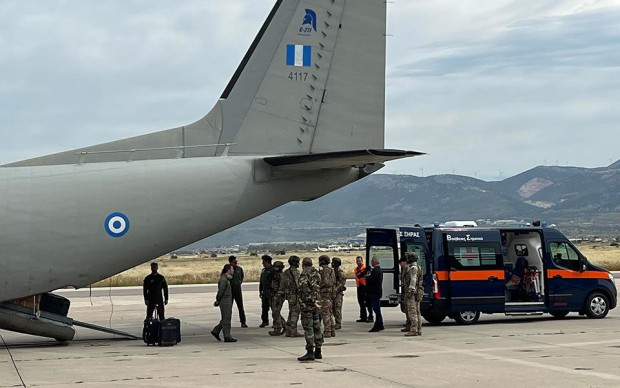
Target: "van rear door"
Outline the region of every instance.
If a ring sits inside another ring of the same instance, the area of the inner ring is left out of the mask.
[[[503,257],[501,251],[501,239],[499,230],[457,230],[443,232],[443,252],[448,274],[443,273],[444,280],[449,280],[449,296],[452,312],[466,311],[495,312],[503,312],[505,307],[505,276],[503,268]]]
[[[379,261],[383,274],[383,294],[381,300],[383,304],[398,305],[399,270],[398,263],[398,244],[397,231],[393,229],[369,228],[366,235],[366,265],[370,266],[371,257],[376,257]]]
[[[414,252],[418,255],[418,263],[423,270],[424,296],[421,302],[421,309],[424,311],[428,310],[430,301],[432,285],[433,259],[429,249],[425,232],[423,228],[407,228],[403,227],[399,229],[401,257],[407,253]]]

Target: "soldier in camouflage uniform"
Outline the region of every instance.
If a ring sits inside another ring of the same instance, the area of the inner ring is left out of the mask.
[[[269,335],[274,336],[278,336],[283,334],[283,326],[285,325],[285,321],[281,314],[281,312],[285,298],[285,293],[281,283],[282,277],[282,272],[284,268],[284,264],[280,261],[273,262],[273,274],[271,286],[272,294],[272,299],[271,306],[272,310],[273,326],[274,330],[269,332]]]
[[[336,283],[334,270],[329,267],[330,261],[329,257],[326,255],[319,256],[319,266],[320,264],[319,272],[321,276],[320,293],[321,315],[324,326],[323,338],[335,337],[335,330],[333,322],[333,308],[332,304],[333,292],[335,284]]]
[[[409,330],[404,336],[421,336],[421,326],[420,303],[424,294],[423,281],[423,272],[421,267],[417,264],[418,256],[414,253],[408,253],[406,256],[407,263],[409,266],[408,277],[406,287],[403,284],[403,291],[405,294],[405,299],[407,302],[407,314],[411,323]]]
[[[402,313],[405,314],[406,322],[403,329],[401,329],[401,332],[409,332],[411,324],[410,318],[407,312],[407,306],[406,295],[405,291],[407,288],[410,281],[410,277],[409,273],[410,269],[407,262],[407,255],[400,257],[399,264],[401,268],[400,277],[401,292],[400,297],[400,308]]]
[[[297,322],[299,321],[300,313],[300,306],[298,293],[300,272],[299,271],[300,258],[297,256],[291,256],[288,260],[289,268],[285,270],[282,276],[281,286],[284,290],[285,299],[288,301],[289,315],[285,326],[286,328],[286,337],[301,337],[305,336],[297,331]]]
[[[333,293],[333,314],[335,323],[334,328],[335,330],[341,329],[342,320],[342,316],[343,296],[346,289],[346,277],[341,267],[342,262],[341,262],[340,258],[334,257],[332,260],[332,267],[334,271],[336,280]]]
[[[299,298],[301,309],[301,320],[304,331],[306,343],[306,354],[298,358],[299,361],[311,361],[322,358],[321,350],[323,342],[319,297],[320,285],[321,278],[318,272],[312,265],[312,261],[309,257],[302,260],[303,270],[299,279]]]

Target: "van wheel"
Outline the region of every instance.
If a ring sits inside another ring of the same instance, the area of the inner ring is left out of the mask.
[[[469,325],[477,322],[480,316],[480,312],[478,311],[460,311],[462,312],[455,313],[454,316],[455,321],[459,324],[464,325]]]
[[[569,312],[567,311],[553,311],[548,313],[553,316],[553,317],[559,319],[563,318],[567,316]]]
[[[590,294],[586,300],[584,308],[586,314],[589,318],[598,319],[604,318],[608,314],[609,310],[609,305],[608,298],[602,293],[595,292]]]
[[[446,317],[446,315],[428,314],[422,315],[422,317],[432,325],[439,325]]]

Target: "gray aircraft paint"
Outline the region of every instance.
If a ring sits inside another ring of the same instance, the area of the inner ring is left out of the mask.
[[[82,287],[238,224],[290,201],[314,199],[374,172],[386,161],[417,154],[409,152],[363,151],[372,148],[383,148],[385,75],[385,2],[381,0],[280,0],[276,5],[259,36],[225,93],[208,115],[191,125],[11,164],[0,168],[0,302],[68,286]],[[308,9],[316,14],[316,30],[300,32],[308,15]],[[295,51],[295,63],[303,66],[290,66],[289,45],[312,48]],[[307,78],[291,80],[291,72],[308,72]],[[309,67],[305,55],[308,50],[311,54]],[[106,225],[106,220],[115,215],[114,219]]]

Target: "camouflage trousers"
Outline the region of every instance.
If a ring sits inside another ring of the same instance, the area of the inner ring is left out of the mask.
[[[286,324],[286,322],[281,314],[281,311],[285,300],[283,296],[275,295],[272,299],[272,311],[273,327],[275,331],[281,331]]]
[[[321,308],[320,307],[321,318],[323,322],[325,332],[331,333],[333,326],[333,309],[331,296],[325,297],[321,296],[320,300]]]
[[[406,327],[409,328],[411,324],[409,316],[407,312],[407,302],[404,298],[404,296],[401,297],[403,298],[400,302],[400,308],[402,313],[405,314],[406,320]]]
[[[300,307],[299,298],[295,295],[291,295],[288,300],[288,304],[289,310],[288,319],[286,323],[287,331],[289,334],[293,334],[297,333],[297,323],[299,320],[301,312]]]
[[[421,327],[420,302],[416,301],[415,294],[412,293],[407,295],[406,302],[407,300],[407,317],[410,322],[410,332],[415,333],[421,334]]]
[[[319,308],[315,307],[311,309],[306,309],[301,312],[301,321],[304,332],[306,343],[306,349],[310,350],[314,348],[321,348],[323,343],[323,332],[321,322],[321,316]]]
[[[335,328],[340,328],[342,323],[342,315],[343,299],[343,295],[339,294],[337,294],[333,299],[332,304],[333,302],[333,315],[335,323]]]

